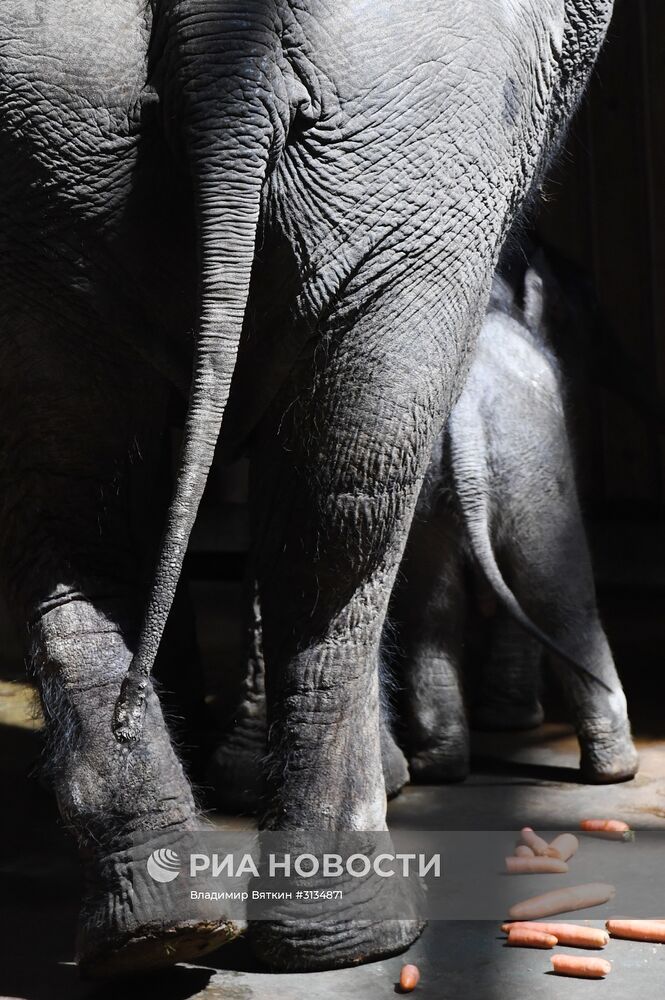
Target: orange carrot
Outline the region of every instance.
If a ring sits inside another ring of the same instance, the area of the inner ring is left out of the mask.
[[[565,862],[557,858],[532,856],[534,857],[506,857],[505,861],[507,873],[514,874],[553,873],[561,874],[568,872],[568,867]]]
[[[515,847],[514,856],[517,857],[528,857],[532,858],[536,856],[534,852],[528,845],[520,844]]]
[[[541,917],[558,914],[602,904],[610,900],[615,895],[615,886],[595,882],[578,886],[554,890],[513,905],[509,911],[509,916],[516,920],[534,920]]]
[[[400,975],[400,988],[402,992],[410,992],[414,990],[420,979],[420,972],[417,966],[412,964],[407,964],[402,967]]]
[[[523,843],[532,849],[535,855],[540,856],[555,856],[554,852],[551,851],[550,846],[544,839],[540,837],[529,827],[524,827],[521,831],[520,835]]]
[[[502,925],[502,931],[509,933],[514,929],[522,927],[531,930],[553,935],[557,938],[560,945],[571,947],[580,947],[590,949],[598,949],[603,948],[609,943],[609,934],[603,928],[589,927],[569,923],[524,921],[506,923]]]
[[[633,920],[611,919],[606,922],[607,929],[613,937],[655,943],[665,943],[665,924],[656,920],[639,919]]]
[[[627,841],[634,839],[634,833],[628,824],[623,821],[608,819],[585,819],[580,822],[580,829],[587,833],[591,833],[611,839],[615,839]]]
[[[579,847],[579,839],[572,834],[568,833],[564,833],[556,837],[550,844],[550,848],[555,851],[562,860],[566,862],[576,853]]]
[[[624,832],[630,831],[629,825],[623,821],[607,819],[585,819],[580,822],[580,829],[587,831]]]
[[[557,937],[551,934],[519,927],[515,927],[509,931],[507,944],[511,946],[540,948],[543,949],[551,949],[558,943]]]
[[[611,972],[611,963],[604,959],[563,955],[554,955],[551,959],[554,972],[561,975],[597,979],[603,978]]]

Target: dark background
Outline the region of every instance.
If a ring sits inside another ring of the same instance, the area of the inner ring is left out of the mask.
[[[548,199],[540,214],[539,229],[541,236],[588,272],[612,332],[643,368],[643,377],[653,388],[665,392],[665,4],[660,0],[618,0],[609,34],[588,94],[573,123],[567,147],[547,187]],[[645,517],[662,520],[665,513],[665,450],[662,429],[640,414],[616,393],[598,392],[590,387],[590,425],[593,431],[588,455],[579,455],[582,464],[592,463],[590,499],[595,515],[643,521]]]

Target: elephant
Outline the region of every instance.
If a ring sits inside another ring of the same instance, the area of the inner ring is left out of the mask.
[[[632,779],[639,763],[630,732],[626,701],[598,615],[589,549],[580,509],[567,419],[566,384],[546,320],[556,306],[563,311],[561,287],[541,248],[529,247],[531,263],[522,273],[513,262],[525,252],[509,243],[493,281],[488,310],[479,335],[466,383],[434,448],[388,610],[389,635],[381,737],[382,762],[388,798],[398,793],[407,781],[439,784],[464,779],[469,771],[469,708],[465,703],[463,682],[472,680],[464,651],[469,635],[465,612],[470,603],[480,605],[489,621],[489,638],[477,702],[471,706],[475,725],[482,730],[517,730],[537,727],[545,717],[539,699],[542,660],[548,648],[555,656],[582,746],[581,772],[586,781],[600,783]],[[265,667],[262,656],[260,610],[255,594],[247,630],[247,671],[228,729],[209,765],[208,776],[219,801],[231,809],[254,810],[260,795],[260,761],[266,746]],[[605,680],[608,687],[590,686],[570,668],[577,661]],[[408,765],[392,733],[393,728],[407,755]]]
[[[387,605],[433,445],[461,388],[503,240],[538,186],[583,90],[610,20],[612,0],[337,0],[6,0],[0,12],[0,310],[1,580],[12,616],[25,625],[28,652],[45,719],[50,778],[62,817],[80,845],[86,880],[76,948],[81,973],[91,977],[154,968],[203,954],[244,931],[244,924],[169,891],[137,898],[126,891],[137,859],[128,850],[135,833],[169,834],[172,845],[203,822],[172,742],[150,677],[214,453],[251,455],[254,570],[261,601],[269,729],[262,826],[275,831],[385,831],[386,802],[379,745],[379,649]],[[420,919],[364,920],[356,911],[317,929],[306,919],[260,921],[249,928],[257,958],[283,969],[331,968],[398,953],[423,931]],[[178,473],[167,496],[158,486],[173,399],[185,406]]]
[[[632,740],[625,697],[598,613],[590,554],[579,502],[566,410],[565,382],[544,321],[547,295],[557,296],[547,269],[539,270],[537,260],[526,272],[520,289],[497,275],[467,382],[435,449],[417,507],[391,609],[401,657],[405,740],[411,780],[434,783],[464,778],[469,768],[468,714],[464,699],[465,606],[474,598],[467,579],[478,576],[482,598],[498,605],[490,624],[490,638],[474,723],[484,729],[524,729],[538,725],[544,718],[538,696],[542,654],[548,648],[560,676],[581,747],[582,779],[596,783],[626,781],[635,775],[639,760]],[[606,685],[593,685],[571,665],[583,664]]]

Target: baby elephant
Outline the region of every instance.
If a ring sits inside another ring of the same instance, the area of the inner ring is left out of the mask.
[[[465,605],[470,574],[482,577],[481,585],[498,603],[484,683],[484,696],[475,719],[484,728],[526,728],[543,721],[538,696],[538,667],[545,645],[561,678],[580,744],[582,774],[589,782],[612,782],[630,779],[639,766],[627,716],[626,701],[598,613],[589,551],[577,494],[561,374],[543,323],[543,279],[533,266],[524,277],[524,308],[518,306],[514,290],[502,278],[495,279],[490,307],[481,332],[466,385],[435,448],[410,535],[392,608],[403,666],[405,739],[412,781],[432,783],[463,778],[468,770],[469,747],[467,718],[460,683],[460,664],[465,631]]]
[[[474,717],[482,728],[526,729],[543,721],[538,691],[543,648],[548,647],[564,683],[581,746],[581,768],[587,781],[616,782],[634,776],[638,761],[631,737],[624,696],[598,615],[588,547],[580,511],[565,416],[563,387],[557,361],[548,345],[543,320],[543,280],[532,266],[518,288],[525,308],[518,306],[515,290],[503,278],[495,277],[492,298],[465,388],[434,451],[392,601],[390,645],[401,650],[401,724],[412,780],[435,783],[463,779],[469,767],[468,726],[460,679],[469,575],[475,578],[485,599],[497,604],[481,702]],[[260,611],[255,601],[249,627],[248,670],[231,729],[212,760],[210,778],[227,807],[249,809],[257,803],[259,760],[265,753],[265,704]],[[382,756],[388,794],[395,794],[408,778],[404,758],[383,718]]]

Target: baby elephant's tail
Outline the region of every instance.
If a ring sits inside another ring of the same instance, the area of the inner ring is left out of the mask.
[[[487,460],[488,450],[483,422],[475,409],[465,406],[463,396],[451,415],[448,426],[449,450],[454,492],[463,520],[472,553],[497,598],[513,618],[548,649],[567,663],[580,675],[611,692],[611,687],[586,666],[573,658],[554,640],[533,622],[523,609],[507,582],[496,559],[491,530],[491,498],[492,490]]]

